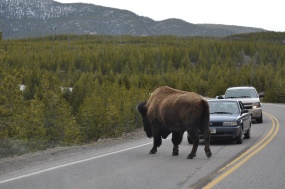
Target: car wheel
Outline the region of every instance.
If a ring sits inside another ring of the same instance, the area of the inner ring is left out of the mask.
[[[259,123],[263,123],[263,117],[261,113],[261,116],[255,120]]]
[[[238,144],[242,144],[243,142],[243,131],[241,128],[241,130],[238,137],[236,139],[236,143]]]
[[[251,132],[250,134],[251,130],[250,127],[247,132],[246,132],[244,136],[246,138],[244,139],[249,139],[251,136]]]
[[[187,136],[187,139],[189,144],[193,144],[193,142],[191,138],[189,137],[191,136]]]

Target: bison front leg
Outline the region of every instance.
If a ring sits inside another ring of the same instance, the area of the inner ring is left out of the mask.
[[[172,142],[174,146],[173,148],[173,152],[172,155],[174,156],[178,156],[179,154],[179,145],[181,144],[183,137],[183,133],[185,132],[172,132]]]
[[[157,136],[154,136],[153,144],[153,148],[150,150],[149,154],[155,154],[157,152],[157,148],[162,144],[162,139],[160,135],[155,135]]]

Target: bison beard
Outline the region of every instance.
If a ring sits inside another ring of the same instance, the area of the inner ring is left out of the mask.
[[[176,157],[179,153],[179,146],[182,141],[184,132],[187,131],[188,134],[193,142],[193,146],[191,152],[187,158],[191,159],[196,156],[196,152],[199,144],[199,130],[203,133],[205,140],[205,152],[207,157],[210,158],[212,154],[209,146],[210,144],[209,115],[209,106],[207,101],[202,97],[196,93],[177,90],[166,86],[163,86],[156,89],[151,95],[147,102],[142,102],[137,105],[137,109],[141,115],[143,120],[144,130],[149,138],[153,137],[153,147],[149,153],[154,155],[157,151],[157,149],[162,143],[162,138],[165,139],[172,132],[172,136],[173,150],[172,155]]]

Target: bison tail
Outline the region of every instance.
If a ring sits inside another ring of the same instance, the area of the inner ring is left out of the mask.
[[[206,100],[202,100],[203,108],[202,118],[201,121],[199,130],[203,133],[204,133],[206,128],[209,128],[209,115],[210,117],[209,110],[209,105],[207,101]]]
[[[147,102],[141,102],[137,105],[137,109],[139,113],[143,116],[145,116],[147,112],[147,107],[146,106]]]

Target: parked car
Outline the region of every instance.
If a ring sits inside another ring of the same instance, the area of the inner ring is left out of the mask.
[[[250,139],[251,121],[251,115],[247,108],[246,110],[241,101],[232,99],[215,99],[213,100],[208,100],[210,108],[210,117],[209,126],[211,133],[211,139],[218,138],[231,138],[235,140],[237,144],[243,144],[243,138]],[[189,145],[193,143],[188,135],[188,139]],[[200,134],[200,138],[203,138],[203,135]]]
[[[258,94],[255,88],[251,86],[240,86],[238,87],[229,87],[226,91],[224,96],[219,96],[218,99],[223,99],[221,98],[230,99],[236,99],[241,101],[246,109],[248,109],[252,117],[252,119],[255,119],[258,123],[262,123],[263,121],[262,109],[262,105],[260,101],[260,98],[264,97],[264,93],[262,93]]]

